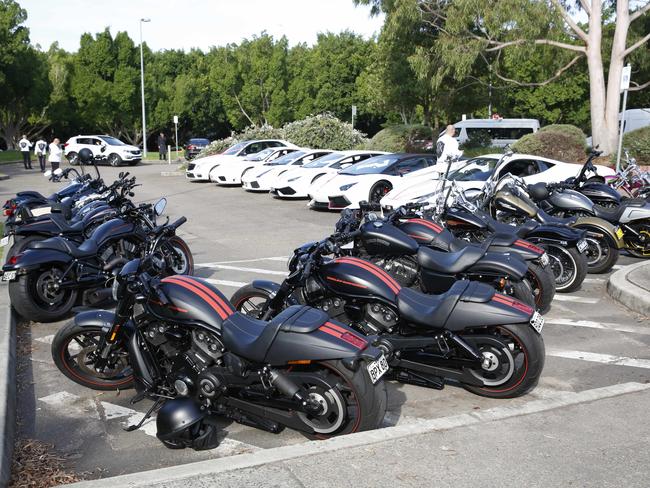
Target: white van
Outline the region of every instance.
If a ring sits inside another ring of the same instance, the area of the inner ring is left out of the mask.
[[[473,133],[480,131],[487,131],[492,137],[492,146],[501,147],[512,144],[525,135],[537,132],[540,128],[539,120],[535,119],[467,119],[454,124],[458,131],[457,139],[459,144],[463,144],[471,137]]]
[[[625,122],[624,133],[639,129],[650,125],[650,108],[643,109],[630,109],[625,111]],[[621,112],[619,115],[619,121],[623,114]]]

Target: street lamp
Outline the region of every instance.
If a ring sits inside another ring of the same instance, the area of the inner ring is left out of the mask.
[[[145,105],[144,82],[144,73],[143,52],[142,29],[142,24],[150,22],[150,18],[141,18],[139,26],[140,26],[140,53],[141,75],[141,84],[142,118],[142,125],[143,147],[143,155],[146,160],[147,155],[146,134],[146,118]]]

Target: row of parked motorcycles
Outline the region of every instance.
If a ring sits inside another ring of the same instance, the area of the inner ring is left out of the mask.
[[[277,434],[287,427],[312,438],[323,438],[380,427],[387,407],[386,379],[437,389],[453,383],[483,397],[512,398],[526,394],[537,385],[544,365],[543,317],[556,292],[577,289],[588,270],[604,271],[602,254],[619,252],[613,237],[607,232],[612,222],[594,222],[594,217],[555,217],[535,203],[540,190],[512,177],[488,184],[479,194],[467,195],[451,184],[434,207],[416,202],[388,212],[362,201],[358,210],[343,210],[332,235],[298,247],[289,260],[287,277],[280,283],[257,280],[239,289],[229,300],[209,282],[193,276],[191,251],[174,232],[186,219],[157,224],[167,202],[137,205],[131,201],[136,181],[124,173],[108,187],[99,178],[64,169],[50,178],[73,178],[70,184],[49,198],[33,192],[22,192],[5,204],[6,232],[16,238],[3,271],[15,309],[26,318],[39,321],[59,320],[76,305],[100,307],[115,305],[115,311],[84,309],[57,332],[52,344],[53,359],[60,371],[74,382],[95,390],[136,389],[133,403],[146,398],[154,403],[133,431],[155,412],[159,439],[169,448],[209,449],[218,446],[218,415]],[[629,208],[647,209],[647,205],[625,199],[615,211],[623,217]],[[574,190],[559,186],[548,189],[541,202],[550,200],[550,195]],[[54,226],[52,233],[30,234],[29,228]],[[579,188],[599,182],[565,182]],[[525,203],[520,209],[513,205],[516,198]],[[95,211],[105,217],[88,218]]]

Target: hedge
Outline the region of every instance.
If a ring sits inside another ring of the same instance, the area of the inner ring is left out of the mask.
[[[425,125],[395,125],[384,128],[380,131],[365,145],[365,149],[392,152],[420,152],[425,150],[425,143],[433,139],[432,129]]]
[[[586,137],[583,131],[577,127],[566,124],[556,124],[547,126],[532,134],[525,135],[513,144],[512,148],[515,152],[540,156],[567,162],[579,163],[584,162],[586,151]]]

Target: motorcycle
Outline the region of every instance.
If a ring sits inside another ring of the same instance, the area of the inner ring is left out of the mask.
[[[605,176],[605,182],[620,193],[625,198],[650,198],[650,173],[641,170],[638,165],[635,158],[630,157],[629,152],[625,149],[625,159],[621,170],[615,176]]]
[[[146,206],[128,211],[123,217],[110,220],[100,225],[80,246],[61,237],[56,237],[32,243],[31,247],[19,254],[12,256],[3,267],[2,281],[9,281],[9,295],[13,306],[20,315],[33,321],[50,322],[60,320],[70,312],[78,300],[87,305],[96,306],[110,298],[110,284],[113,279],[113,272],[130,259],[155,252],[160,253],[167,264],[167,274],[191,274],[193,270],[193,260],[188,245],[174,233],[176,227],[165,225],[158,226],[148,217],[149,210]],[[154,215],[161,215],[167,202],[163,197],[154,207]]]
[[[496,398],[507,398],[521,396],[534,389],[544,365],[544,344],[541,335],[544,319],[531,307],[518,300],[496,292],[491,286],[466,280],[456,281],[447,292],[439,295],[429,295],[404,287],[384,270],[367,261],[346,256],[333,259],[328,256],[341,254],[339,243],[347,243],[360,235],[360,230],[348,234],[335,234],[319,242],[308,243],[296,249],[288,264],[289,274],[281,284],[268,281],[257,280],[239,289],[231,299],[236,310],[262,320],[267,320],[280,314],[290,305],[305,304],[318,308],[334,318],[367,335],[379,334],[378,346],[384,349],[391,369],[388,379],[439,389],[449,382],[455,383],[478,395]]]
[[[209,449],[217,446],[216,426],[210,422],[212,416],[217,415],[273,433],[280,433],[286,426],[308,437],[321,439],[380,427],[386,410],[386,389],[382,377],[389,368],[383,353],[366,338],[319,310],[299,305],[288,308],[269,321],[261,321],[235,311],[232,305],[216,288],[199,278],[179,275],[160,279],[159,275],[164,266],[152,256],[128,262],[121,270],[113,283],[113,293],[117,303],[116,312],[91,311],[78,314],[72,322],[59,330],[52,341],[52,358],[60,371],[75,383],[96,390],[115,390],[135,386],[137,394],[133,402],[148,398],[156,401],[139,424],[127,430],[136,430],[157,409],[157,437],[169,448]]]

